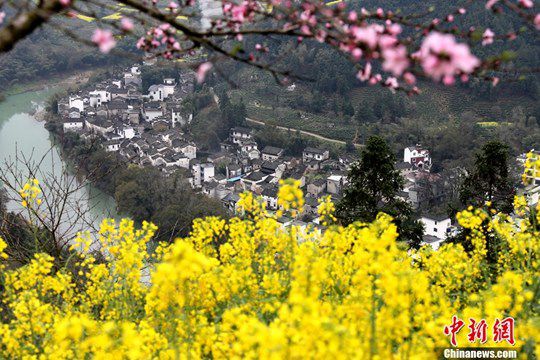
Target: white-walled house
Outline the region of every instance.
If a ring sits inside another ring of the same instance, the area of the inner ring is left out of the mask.
[[[406,163],[409,163],[421,169],[429,170],[431,166],[431,160],[429,150],[423,148],[418,144],[413,147],[406,147],[404,150],[404,157],[403,161]]]
[[[302,158],[304,163],[309,162],[312,160],[321,161],[323,161],[329,158],[329,151],[310,147],[308,147],[304,149]]]
[[[162,101],[164,100],[174,93],[176,85],[175,79],[168,78],[164,80],[164,84],[155,85],[151,85],[148,90],[148,98],[154,101]]]
[[[281,157],[284,153],[284,149],[276,147],[270,146],[265,146],[261,153],[262,153],[262,160],[264,161],[268,161],[266,160],[272,161],[276,160]]]
[[[172,78],[165,78],[164,81],[165,82],[161,85],[163,89],[164,94],[164,98],[166,98],[173,94],[174,94],[176,86],[176,80]]]
[[[155,102],[148,102],[143,105],[143,116],[146,121],[150,122],[159,117],[163,116],[163,111],[159,103]]]
[[[85,103],[83,98],[78,95],[74,95],[69,97],[69,107],[70,109],[75,108],[79,110],[79,112],[83,112],[85,108]]]
[[[252,140],[252,130],[248,128],[240,127],[235,127],[230,130],[230,135],[231,141],[235,144],[240,144],[248,140]]]
[[[336,195],[341,194],[342,191],[345,183],[346,178],[344,176],[340,175],[329,175],[327,179],[326,186],[326,190],[329,194],[333,194]]]
[[[193,144],[182,140],[176,139],[172,141],[171,145],[174,149],[176,151],[181,153],[185,156],[190,159],[192,159],[196,158],[197,151],[197,147]]]
[[[191,170],[193,177],[193,185],[196,187],[201,187],[203,183],[209,182],[214,178],[215,174],[215,168],[213,163],[201,163],[203,164],[197,162],[192,165]]]
[[[68,119],[64,119],[63,124],[63,128],[64,132],[71,131],[75,131],[82,130],[84,127],[84,120],[79,118],[70,118]]]
[[[148,90],[149,93],[148,96],[152,101],[163,101],[165,97],[164,98],[164,93],[162,88],[161,85],[151,85]]]
[[[116,131],[121,138],[128,139],[132,139],[134,136],[135,138],[135,131],[133,127],[125,125],[124,125],[117,128]]]
[[[432,236],[436,237],[440,239],[445,239],[449,233],[451,229],[451,219],[444,215],[439,216],[429,215],[425,215],[420,218],[420,220],[424,226],[424,235]]]
[[[111,93],[107,90],[97,89],[89,93],[90,97],[90,106],[97,107],[101,106],[101,105],[110,101],[111,101]]]
[[[85,120],[85,125],[88,130],[94,133],[98,133],[104,136],[106,133],[113,132],[114,130],[113,124],[105,118],[98,116],[95,117],[87,117]]]
[[[192,114],[191,114],[187,116],[182,115],[182,110],[180,106],[176,106],[171,109],[171,115],[172,125],[173,129],[176,125],[183,126],[184,126],[191,123],[193,116]]]
[[[108,152],[115,152],[119,150],[120,148],[121,141],[119,140],[109,140],[104,143],[105,149]]]

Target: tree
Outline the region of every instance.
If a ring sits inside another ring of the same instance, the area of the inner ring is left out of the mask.
[[[381,211],[394,217],[400,236],[400,240],[408,241],[412,247],[418,247],[422,239],[423,230],[421,224],[413,218],[413,211],[409,204],[398,197],[398,193],[402,190],[404,181],[399,172],[394,166],[395,162],[395,157],[386,142],[381,137],[373,136],[367,140],[366,148],[362,151],[360,161],[353,165],[348,173],[349,186],[345,189],[343,198],[337,205],[337,216],[343,224],[350,224],[356,221],[369,222],[374,221]]]
[[[354,116],[356,122],[360,124],[369,123],[375,122],[377,119],[374,113],[372,108],[364,104],[361,104],[357,109]]]
[[[465,179],[460,190],[460,200],[463,205],[472,205],[476,207],[483,207],[486,202],[490,203],[489,207],[508,214],[512,212],[513,206],[514,191],[509,173],[508,155],[508,146],[498,141],[490,141],[483,146],[481,152],[477,154],[474,168]]]

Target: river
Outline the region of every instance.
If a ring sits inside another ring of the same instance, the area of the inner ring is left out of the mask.
[[[77,214],[85,213],[84,218],[78,220],[78,225],[70,230],[70,236],[74,235],[74,231],[89,230],[87,224],[97,225],[105,217],[118,217],[114,199],[88,183],[80,185],[69,171],[68,167],[61,157],[48,132],[44,127],[45,123],[39,121],[32,115],[36,109],[42,108],[46,100],[60,88],[53,87],[43,90],[31,91],[8,96],[0,104],[0,171],[6,175],[6,163],[17,163],[16,157],[30,159],[35,162],[40,162],[38,179],[44,183],[62,179],[67,182],[73,182],[72,187],[79,189],[71,195],[69,204],[63,220],[67,223],[78,217]],[[23,209],[19,202],[11,201],[8,205],[9,211],[22,211]],[[21,169],[21,172],[25,178],[27,174]]]

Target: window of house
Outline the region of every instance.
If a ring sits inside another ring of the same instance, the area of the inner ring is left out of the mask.
[[[435,229],[432,231],[437,232],[437,228],[433,228]]]

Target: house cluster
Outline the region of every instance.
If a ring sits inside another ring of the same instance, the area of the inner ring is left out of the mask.
[[[64,132],[76,131],[86,138],[100,138],[106,151],[117,152],[131,162],[141,165],[152,165],[160,168],[166,172],[171,172],[179,168],[189,169],[191,160],[197,157],[197,147],[183,129],[191,122],[192,115],[183,111],[182,100],[193,91],[194,76],[191,72],[180,73],[178,78],[165,78],[161,84],[150,85],[147,92],[143,92],[140,66],[132,66],[111,79],[101,82],[91,89],[72,94],[58,102],[58,114],[60,115]]]
[[[400,172],[405,181],[404,188],[400,196],[411,204],[414,209],[423,209],[437,205],[444,200],[445,192],[445,182],[441,175],[430,172],[432,162],[429,150],[418,144],[413,147],[405,147],[403,154],[403,161],[397,163],[396,167]]]
[[[423,244],[428,244],[436,250],[446,238],[454,233],[457,229],[452,225],[452,221],[448,215],[425,213],[425,210],[435,207],[441,204],[445,201],[450,183],[457,180],[451,177],[460,177],[459,170],[444,177],[440,174],[430,172],[432,165],[432,161],[429,150],[425,148],[422,145],[418,144],[411,147],[406,147],[403,152],[403,160],[395,165],[400,172],[405,181],[404,188],[400,195],[401,198],[409,202],[415,210],[424,213],[418,219],[424,226]]]
[[[347,172],[350,164],[354,159],[344,156],[337,159],[330,158],[329,150],[307,146],[300,157],[287,156],[284,149],[269,145],[262,147],[256,142],[251,128],[237,127],[230,129],[228,139],[220,144],[220,151],[213,153],[202,153],[197,151],[197,144],[190,138],[189,130],[192,114],[187,113],[182,105],[184,99],[193,91],[194,75],[188,72],[179,74],[177,78],[164,78],[161,83],[151,85],[144,91],[140,66],[132,66],[113,77],[96,85],[92,89],[72,94],[58,102],[58,112],[61,118],[64,132],[79,132],[83,138],[100,139],[106,151],[117,153],[131,163],[141,166],[155,166],[168,175],[182,167],[189,172],[189,182],[193,188],[221,201],[226,208],[234,212],[241,193],[248,191],[262,197],[268,210],[275,211],[279,208],[277,198],[280,179],[292,178],[300,181],[305,194],[304,213],[295,219],[281,220],[303,226],[313,223],[317,226],[317,211],[320,197],[330,195],[335,202],[340,199],[347,182]],[[401,196],[412,204],[415,209],[421,209],[435,204],[443,199],[445,185],[440,175],[429,172],[432,164],[429,151],[420,145],[404,149],[403,161],[396,165],[407,182]],[[426,216],[421,219],[426,229],[426,243],[434,244],[445,239],[450,227],[449,220]]]
[[[343,189],[347,182],[346,177],[349,160],[344,158],[336,160],[330,159],[329,150],[310,147],[304,149],[301,157],[293,157],[285,155],[285,149],[269,145],[260,148],[253,136],[253,130],[249,128],[235,127],[230,130],[228,139],[220,144],[221,151],[210,155],[204,160],[199,158],[191,164],[193,187],[198,188],[207,195],[221,200],[224,206],[234,211],[241,192],[249,191],[263,198],[266,204],[266,208],[271,211],[278,210],[277,196],[280,179],[292,178],[300,181],[305,193],[305,205],[301,220],[290,220],[300,225],[312,222],[317,223],[317,209],[319,204],[318,199],[329,194],[336,201],[342,196]]]

